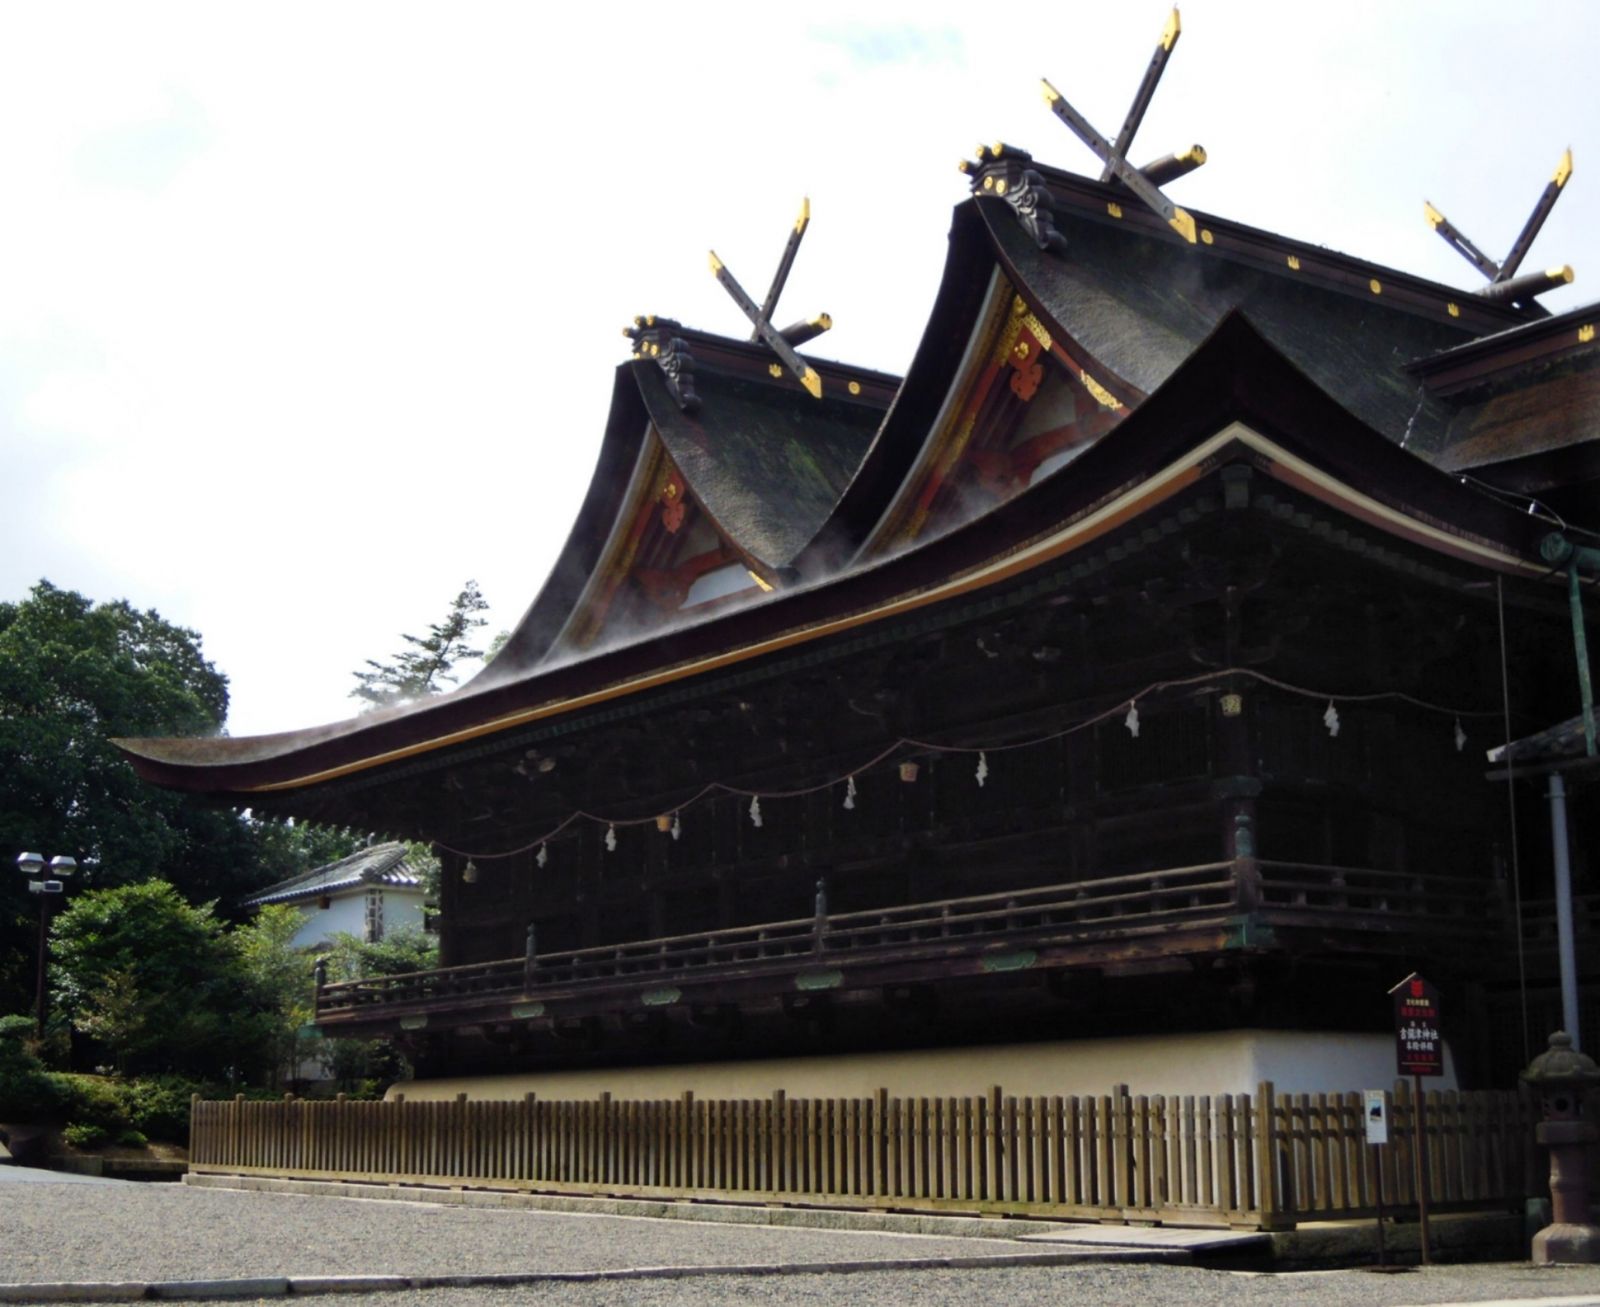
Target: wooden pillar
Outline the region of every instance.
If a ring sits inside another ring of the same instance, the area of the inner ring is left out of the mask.
[[[444,968],[461,964],[462,956],[459,940],[462,934],[458,925],[460,908],[460,874],[465,861],[453,853],[440,850],[435,847],[435,852],[441,867],[439,901],[440,919],[439,942],[439,965]]]
[[[1242,677],[1227,678],[1215,698],[1213,713],[1216,777],[1213,792],[1218,802],[1224,857],[1233,862],[1237,906],[1244,911],[1254,910],[1260,902],[1259,846],[1257,804],[1262,787],[1258,777],[1252,743],[1253,699],[1261,687]]]

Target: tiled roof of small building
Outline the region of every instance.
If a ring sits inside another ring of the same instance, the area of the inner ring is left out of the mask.
[[[254,907],[313,899],[362,885],[374,885],[401,889],[421,888],[421,880],[407,858],[407,847],[401,842],[388,842],[368,847],[337,861],[310,870],[268,887],[244,901],[245,906]]]

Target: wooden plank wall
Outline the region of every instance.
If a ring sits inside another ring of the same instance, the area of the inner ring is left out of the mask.
[[[200,1172],[655,1197],[683,1197],[898,1209],[1003,1212],[1115,1221],[1137,1220],[1285,1229],[1299,1220],[1374,1215],[1381,1176],[1386,1207],[1415,1206],[1415,1105],[1407,1083],[1397,1082],[1390,1100],[1391,1144],[1375,1151],[1365,1143],[1362,1098],[1356,1093],[1280,1095],[1265,1081],[1254,1095],[1131,1095],[1123,1085],[1102,1096],[1011,1096],[998,1087],[976,1097],[789,1098],[781,1091],[760,1099],[598,1100],[446,1101],[199,1101],[192,1105],[191,1169]],[[1516,1092],[1429,1092],[1425,1106],[1429,1199],[1434,1206],[1500,1207],[1545,1190],[1541,1159],[1533,1143],[1534,1103]]]

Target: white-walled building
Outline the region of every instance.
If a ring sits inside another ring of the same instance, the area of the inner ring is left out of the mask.
[[[395,841],[372,846],[264,889],[244,902],[255,909],[272,903],[295,906],[305,918],[293,941],[296,948],[311,950],[327,942],[334,934],[349,933],[371,944],[399,927],[423,927],[425,890],[415,867],[408,861],[406,845]]]

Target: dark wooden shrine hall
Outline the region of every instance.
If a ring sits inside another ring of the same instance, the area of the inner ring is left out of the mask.
[[[1178,220],[1109,162],[1102,182],[1046,167],[1008,145],[969,165],[941,287],[923,341],[904,380],[795,354],[808,325],[771,328],[773,294],[740,301],[757,329],[754,342],[640,318],[620,369],[596,475],[553,573],[501,654],[478,678],[450,695],[334,725],[260,739],[121,742],[150,781],[258,809],[433,842],[444,862],[440,970],[329,986],[318,996],[326,1034],[385,1035],[405,1041],[422,1075],[1244,1028],[1340,1032],[1383,1030],[1388,983],[1418,968],[1452,994],[1450,1039],[1463,1083],[1502,1082],[1518,1063],[1519,904],[1549,896],[1535,820],[1512,849],[1507,793],[1485,778],[1485,751],[1572,715],[1579,705],[1566,577],[1540,558],[1541,542],[1596,522],[1598,351],[1591,310],[1550,316],[1522,281],[1494,294],[1461,291],[1201,213]],[[1578,806],[1581,877],[1593,877],[1594,808]],[[1548,959],[1522,946],[1535,988],[1550,986]]]

